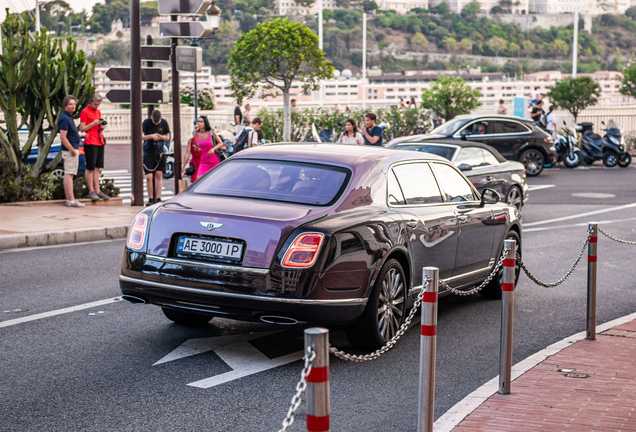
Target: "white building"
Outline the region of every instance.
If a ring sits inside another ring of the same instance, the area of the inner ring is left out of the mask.
[[[466,5],[473,0],[430,0],[430,6],[432,7],[437,6],[443,2],[446,2],[449,6],[452,12],[459,14]],[[526,14],[530,13],[529,5],[529,1],[547,1],[545,0],[519,0],[518,4],[513,4],[512,9],[512,14]],[[481,12],[489,13],[491,9],[499,4],[499,0],[477,0],[480,5]],[[559,1],[557,0],[547,0],[550,1]],[[517,3],[515,0],[513,3]]]
[[[429,0],[380,0],[376,2],[380,10],[393,10],[400,14],[404,14],[408,13],[411,9],[419,8],[428,9],[429,5]]]
[[[636,1],[632,0],[578,0],[580,13],[586,15],[595,16],[603,14],[624,14],[629,7],[636,5]],[[543,14],[574,13],[577,0],[529,0],[529,9],[530,13]]]
[[[319,12],[320,0],[316,0],[308,9],[292,0],[276,0],[275,11],[281,15],[290,15],[294,14],[307,15],[316,14]],[[333,10],[337,8],[336,1],[334,0],[322,0],[322,5],[323,9]]]

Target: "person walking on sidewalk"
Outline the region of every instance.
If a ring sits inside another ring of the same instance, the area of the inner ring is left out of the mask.
[[[212,129],[206,116],[200,116],[197,120],[196,132],[194,137],[195,143],[202,151],[201,160],[197,174],[198,179],[221,162],[216,152],[218,150],[224,145],[217,135]]]
[[[155,109],[152,113],[151,118],[146,119],[142,124],[143,132],[142,137],[143,141],[143,165],[146,176],[146,183],[148,195],[148,201],[145,205],[150,205],[161,201],[162,181],[166,166],[166,156],[164,152],[164,142],[170,139],[170,130],[168,124],[165,119],[162,119],[160,111]]]
[[[79,163],[79,153],[80,137],[73,120],[72,116],[76,110],[77,99],[71,95],[67,95],[63,101],[63,112],[58,120],[58,128],[62,145],[62,156],[64,164],[64,177],[63,182],[66,199],[65,206],[72,207],[84,207],[85,204],[78,202],[74,196],[73,186],[74,176],[77,175]]]
[[[240,133],[243,129],[244,128],[243,121],[243,112],[242,114],[241,108],[243,103],[242,101],[238,101],[234,111],[234,120],[236,124],[236,136],[238,137]]]
[[[101,192],[99,182],[99,169],[104,169],[104,149],[105,141],[103,135],[103,131],[106,123],[101,117],[101,113],[98,109],[102,101],[102,96],[98,93],[94,93],[89,99],[89,103],[87,107],[83,109],[80,115],[80,124],[79,128],[80,132],[86,132],[87,136],[84,142],[84,148],[86,163],[85,179],[89,191],[88,198],[94,201],[101,200],[109,200],[109,196]]]

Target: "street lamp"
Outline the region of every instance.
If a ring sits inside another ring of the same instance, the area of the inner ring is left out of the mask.
[[[212,5],[208,8],[206,12],[207,18],[207,22],[211,28],[216,29],[220,26],[221,18],[221,10],[216,6],[215,2],[212,2]]]

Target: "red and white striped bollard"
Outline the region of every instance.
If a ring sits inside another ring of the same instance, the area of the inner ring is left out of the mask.
[[[591,231],[588,246],[588,270],[587,293],[587,309],[586,332],[586,339],[591,340],[595,340],[597,319],[596,314],[596,308],[597,274],[597,265],[598,227],[598,223],[594,222],[590,222],[588,227],[588,231]]]
[[[516,256],[516,240],[504,240],[504,247],[508,250],[503,262],[502,301],[501,329],[500,350],[500,362],[499,385],[498,394],[510,394],[513,354],[514,305],[515,274]]]
[[[329,371],[329,332],[326,328],[309,328],[304,331],[305,349],[306,351],[308,346],[313,348],[316,354],[312,363],[312,367],[307,378],[307,400],[306,415],[307,431],[314,432],[326,432],[330,431],[330,394]]]
[[[425,267],[423,270],[423,288],[426,280],[430,279],[427,287],[423,294],[422,302],[421,321],[420,371],[419,394],[418,426],[417,432],[432,432],[434,421],[435,391],[436,349],[437,325],[438,287],[439,279],[439,270],[434,267]]]

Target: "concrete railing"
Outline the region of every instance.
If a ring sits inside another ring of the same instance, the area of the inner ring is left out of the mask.
[[[130,141],[131,137],[131,110],[119,109],[117,110],[101,110],[102,118],[108,122],[107,126],[104,130],[104,136],[106,140],[117,141]],[[232,121],[232,113],[225,111],[199,111],[199,115],[206,115],[212,127],[216,130],[233,130],[229,123]],[[181,107],[181,135],[183,143],[192,136],[194,121],[194,108]],[[172,111],[170,107],[162,108],[162,116],[168,123],[171,130],[174,130],[173,123]],[[142,118],[146,119],[146,113],[145,109]]]
[[[585,109],[578,115],[577,122],[589,122],[593,123],[595,132],[600,133],[603,128],[602,122],[608,123],[611,118],[621,127],[624,133],[634,131],[636,131],[636,105],[626,107],[596,107]],[[568,126],[572,126],[574,121],[573,117],[568,111],[562,110],[556,110],[555,113],[559,123],[559,127],[562,126],[562,122],[565,120]]]

